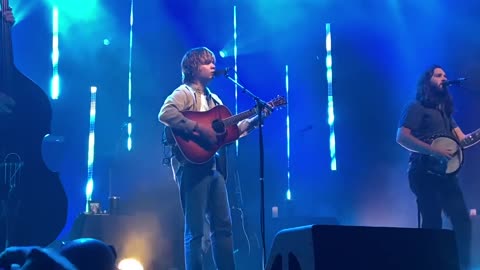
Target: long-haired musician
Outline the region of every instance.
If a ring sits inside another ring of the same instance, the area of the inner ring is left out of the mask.
[[[212,239],[212,245],[215,262],[218,269],[235,269],[233,249],[232,226],[225,181],[226,175],[226,162],[219,162],[219,158],[213,157],[203,164],[193,164],[182,158],[180,151],[174,151],[174,155],[171,160],[172,169],[180,191],[180,195],[185,221],[184,237],[186,270],[202,269],[203,260],[202,239],[209,236],[205,235],[204,225],[209,223]],[[219,97],[208,89],[207,85],[213,78],[215,74],[215,57],[212,51],[205,47],[199,47],[188,50],[181,61],[183,83],[168,96],[161,109],[158,116],[160,122],[173,129],[179,131],[194,140],[198,140],[207,146],[217,144],[217,134],[211,127],[201,122],[192,120],[184,116],[181,112],[186,111],[207,111],[222,103]],[[256,117],[252,117],[238,123],[239,133],[243,136],[253,129],[258,122]],[[207,216],[208,222],[204,223]]]
[[[432,140],[438,136],[444,136],[459,144],[469,138],[470,134],[465,135],[459,127],[452,116],[454,110],[453,101],[448,89],[447,76],[443,68],[437,65],[433,65],[423,73],[418,81],[416,99],[406,106],[400,118],[396,141],[403,147],[412,152],[410,158],[410,165],[408,173],[410,187],[417,198],[417,204],[422,220],[421,228],[442,228],[442,210],[450,219],[456,234],[460,263],[464,269],[468,269],[470,261],[471,229],[471,222],[461,189],[456,175],[451,173],[439,173],[438,168],[447,168],[451,160],[464,158],[458,156],[460,152],[453,147],[442,148],[440,144],[433,144]]]

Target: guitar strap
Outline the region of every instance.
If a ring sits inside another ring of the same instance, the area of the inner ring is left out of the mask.
[[[213,101],[215,106],[221,105],[221,103],[215,98],[214,97],[211,92],[210,89],[206,88],[208,93],[208,98],[212,100]]]
[[[210,96],[213,101],[215,105],[216,106],[221,105],[220,102],[218,102],[211,94]]]
[[[440,113],[444,127],[446,133],[441,135],[445,135],[457,137],[455,135],[452,131],[451,122],[450,118],[446,115],[443,104],[436,104],[436,105],[430,102],[425,102],[421,104],[427,108],[434,109],[438,111]],[[425,161],[429,161],[428,156],[416,153],[412,153],[410,157],[410,162],[411,168],[418,166],[420,162],[422,165],[420,166],[424,166],[425,162]],[[428,140],[432,139],[430,135],[429,137],[425,137],[420,139],[427,142],[428,143],[432,143]]]
[[[456,140],[460,140],[459,139],[453,130],[451,118],[447,116],[445,111],[444,109],[444,105],[442,104],[438,106],[439,111],[440,110],[444,124],[445,127],[448,132],[448,136],[449,135],[453,136]]]

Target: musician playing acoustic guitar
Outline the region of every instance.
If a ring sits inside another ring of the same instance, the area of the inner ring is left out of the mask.
[[[209,219],[214,258],[217,268],[221,270],[235,269],[233,249],[232,226],[225,181],[226,175],[226,163],[218,162],[216,157],[210,158],[207,162],[196,164],[189,162],[181,156],[181,152],[177,151],[171,161],[174,177],[178,183],[185,222],[184,236],[185,252],[185,264],[187,270],[193,270],[202,269],[203,260],[202,239],[204,235],[205,214]],[[218,134],[209,126],[203,123],[192,120],[184,116],[183,111],[207,111],[223,103],[218,96],[210,91],[207,86],[214,76],[215,68],[215,57],[212,51],[204,47],[189,49],[183,57],[181,64],[183,83],[167,97],[158,115],[159,121],[167,126],[184,134],[193,140],[197,140],[207,148],[217,143]],[[257,116],[243,120],[237,124],[240,137],[246,135],[258,125]]]
[[[418,82],[417,87],[416,100],[408,104],[404,110],[399,122],[399,126],[396,139],[399,144],[411,152],[408,174],[410,187],[417,198],[417,203],[422,219],[422,228],[442,228],[442,210],[449,217],[456,235],[459,258],[462,269],[468,269],[470,262],[471,230],[471,222],[462,192],[456,174],[443,174],[433,173],[430,169],[427,160],[432,157],[442,164],[446,164],[455,157],[457,151],[449,148],[445,149],[429,143],[428,139],[441,135],[454,138],[460,145],[464,142],[471,139],[471,134],[465,135],[457,124],[452,116],[454,109],[452,97],[449,93],[446,73],[440,66],[434,65],[424,72]]]

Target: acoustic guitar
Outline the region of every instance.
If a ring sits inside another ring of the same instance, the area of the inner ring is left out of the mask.
[[[217,134],[217,144],[213,145],[208,145],[177,130],[166,127],[166,139],[168,144],[176,144],[184,158],[191,163],[197,164],[201,164],[210,160],[221,147],[237,140],[241,134],[237,125],[240,121],[251,117],[257,114],[257,109],[256,107],[233,116],[226,106],[218,105],[213,108],[205,112],[191,111],[185,111],[181,112],[186,118],[211,127]],[[267,103],[271,109],[276,109],[286,105],[287,103],[284,97],[278,96]]]

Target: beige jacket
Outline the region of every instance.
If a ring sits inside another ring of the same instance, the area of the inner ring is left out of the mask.
[[[192,134],[197,123],[185,117],[181,112],[189,110],[196,111],[200,110],[197,100],[197,95],[194,90],[184,84],[182,84],[171,93],[166,99],[158,115],[159,121],[167,126],[174,128],[183,132],[186,134]],[[243,120],[237,124],[240,132],[240,137],[244,136],[254,129],[258,122],[257,120],[257,116]],[[219,97],[207,88],[207,101],[210,109],[218,105],[222,105],[223,104]],[[171,161],[175,174],[180,161],[177,159]],[[226,179],[226,173],[223,173],[225,177]],[[223,169],[219,168],[222,173]]]

